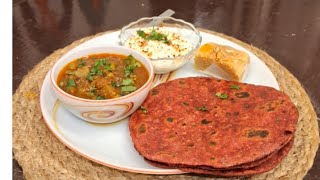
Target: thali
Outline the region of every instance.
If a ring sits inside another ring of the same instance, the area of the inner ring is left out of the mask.
[[[153,166],[144,161],[143,157],[136,151],[132,143],[128,128],[128,118],[122,120],[116,123],[103,125],[92,124],[83,121],[73,115],[61,104],[53,92],[49,79],[48,74],[44,81],[41,91],[40,100],[41,108],[45,122],[54,135],[64,144],[77,153],[91,160],[110,167],[126,171],[150,174],[180,174],[184,172],[176,169],[164,169]],[[207,33],[201,32],[202,40],[202,44],[209,42],[214,42],[220,44],[227,45],[246,52],[250,57],[250,63],[248,67],[247,75],[243,82],[252,84],[269,86],[279,90],[278,83],[272,73],[264,63],[256,56],[246,49],[239,45],[226,39]],[[185,65],[179,69],[170,73],[161,75],[156,75],[154,81],[154,85],[178,78],[184,77],[207,76],[196,71],[193,67],[193,60],[191,60]],[[119,45],[119,30],[111,33],[105,34],[94,38],[81,44],[69,52],[96,45]]]

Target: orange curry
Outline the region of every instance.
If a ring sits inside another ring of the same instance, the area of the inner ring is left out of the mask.
[[[148,72],[142,63],[141,63],[131,55],[127,56],[115,54],[108,54],[105,53],[101,54],[94,54],[79,58],[67,64],[60,72],[57,79],[58,86],[64,91],[77,97],[88,99],[100,100],[116,98],[122,96],[129,94],[135,91],[145,84],[149,76]]]

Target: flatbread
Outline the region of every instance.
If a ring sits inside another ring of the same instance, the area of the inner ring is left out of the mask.
[[[207,170],[199,168],[181,168],[179,169],[186,172],[190,172],[198,174],[203,174],[219,176],[227,177],[242,176],[249,176],[266,172],[271,170],[277,166],[287,155],[292,147],[293,144],[293,140],[292,140],[268,160],[265,162],[259,165],[252,168],[246,169],[223,170]]]
[[[210,170],[199,167],[193,166],[195,167],[189,166],[191,167],[183,166],[177,166],[168,164],[160,163],[154,161],[146,160],[149,163],[157,167],[170,169],[171,168],[177,168],[183,171],[188,172],[199,174],[203,174],[219,176],[227,177],[240,176],[246,176],[253,175],[261,173],[266,172],[274,168],[286,157],[293,145],[293,139],[281,149],[277,152],[273,153],[272,156],[262,163],[256,166],[252,166],[249,168],[226,169],[215,169],[211,168]]]
[[[298,118],[298,111],[287,95],[270,87],[253,85],[235,82],[226,81],[213,78],[196,77],[178,79],[161,84],[150,91],[148,96],[142,105],[141,109],[136,111],[131,117],[129,123],[129,130],[135,147],[141,155],[150,160],[162,163],[176,165],[199,166],[206,166],[214,168],[228,168],[256,161],[278,151],[291,140],[295,132]]]
[[[241,164],[239,165],[226,168],[215,168],[208,166],[194,166],[194,167],[207,170],[229,170],[242,169],[246,169],[258,166],[259,165],[270,159],[272,157],[278,153],[279,152],[274,152],[262,158],[252,162]],[[189,168],[193,166],[183,165],[176,165],[161,163],[154,161],[149,160],[145,158],[146,161],[151,164],[158,167],[163,168],[182,168],[184,167]]]

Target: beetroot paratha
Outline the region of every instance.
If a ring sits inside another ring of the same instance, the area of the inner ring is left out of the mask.
[[[276,167],[286,156],[289,152],[292,147],[293,143],[293,139],[291,141],[276,153],[271,158],[259,165],[251,168],[245,169],[222,170],[207,170],[199,168],[179,168],[183,171],[195,173],[200,174],[205,174],[219,176],[227,177],[242,176],[248,176],[263,173],[268,171]]]
[[[151,90],[141,109],[136,111],[131,117],[129,123],[130,134],[132,138],[134,145],[138,152],[147,159],[158,162],[175,165],[200,166],[207,166],[215,168],[228,168],[256,161],[278,151],[291,140],[296,128],[298,117],[298,112],[295,106],[285,94],[272,88],[241,83],[201,77],[194,77],[192,78],[184,78],[171,81],[159,85]]]
[[[255,162],[252,163],[256,165],[256,166],[252,166],[249,168],[224,169],[217,169],[211,168],[210,170],[205,168],[194,166],[177,166],[168,164],[160,163],[153,161],[145,160],[149,163],[155,166],[163,168],[177,168],[182,170],[182,171],[200,174],[206,174],[211,175],[228,177],[239,176],[246,176],[253,175],[269,171],[270,170],[277,166],[286,156],[289,152],[292,147],[293,143],[293,139],[281,149],[277,152],[273,153],[267,160],[262,163],[261,162],[258,166]]]

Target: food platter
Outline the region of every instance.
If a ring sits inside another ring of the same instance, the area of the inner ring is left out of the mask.
[[[91,160],[109,167],[132,172],[151,174],[180,174],[184,172],[176,169],[166,169],[155,167],[145,162],[143,158],[135,149],[131,140],[128,128],[128,118],[112,124],[107,124],[99,125],[90,123],[83,121],[72,114],[60,103],[52,89],[48,74],[45,79],[41,90],[40,103],[45,123],[55,136],[65,145],[77,153]],[[247,75],[243,82],[252,84],[269,86],[279,90],[278,84],[272,73],[264,63],[257,57],[246,49],[235,43],[217,36],[203,32],[201,32],[202,40],[202,44],[209,42],[214,42],[220,44],[227,45],[240,50],[244,51],[249,54],[250,58]],[[207,76],[196,71],[193,67],[193,60],[191,60],[185,65],[179,69],[170,73],[161,75],[156,75],[152,86],[174,79],[184,77]],[[118,37],[120,32],[116,31],[92,39],[82,44],[71,50],[71,52],[77,50],[97,45],[120,45]]]

